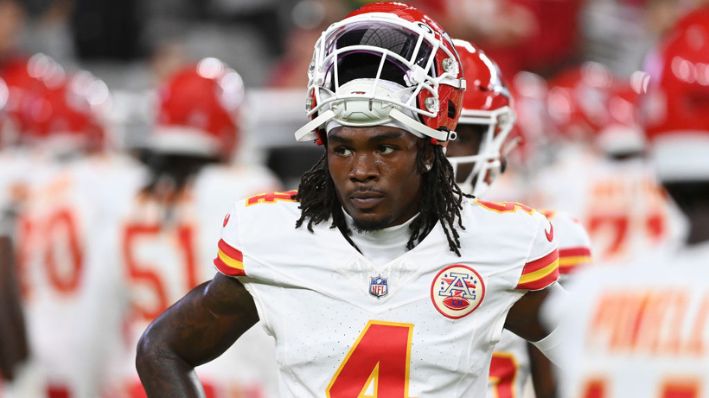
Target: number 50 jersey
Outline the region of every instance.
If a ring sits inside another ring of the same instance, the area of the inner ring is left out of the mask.
[[[275,337],[281,396],[350,397],[364,396],[403,397],[442,397],[485,396],[492,350],[501,333],[509,308],[528,291],[543,289],[558,279],[558,258],[553,229],[544,216],[527,207],[511,203],[499,204],[468,200],[463,203],[462,220],[465,229],[460,229],[461,257],[450,251],[446,235],[439,223],[418,246],[386,264],[377,267],[365,258],[328,222],[315,226],[312,233],[304,227],[294,228],[301,212],[289,193],[255,196],[237,204],[226,219],[215,264],[222,273],[240,278],[253,297],[266,331]]]

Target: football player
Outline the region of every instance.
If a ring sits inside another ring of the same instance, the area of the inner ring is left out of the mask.
[[[112,343],[105,391],[109,396],[137,398],[145,395],[135,370],[135,349],[139,337],[149,322],[192,288],[213,276],[214,270],[210,264],[214,242],[218,240],[221,223],[230,203],[236,198],[279,189],[277,179],[263,166],[232,163],[239,142],[241,125],[239,117],[245,94],[241,76],[216,58],[205,58],[172,74],[159,90],[155,125],[147,139],[146,172],[136,183],[124,186],[126,200],[118,203],[111,220],[104,220],[105,229],[109,231],[101,240],[102,269],[91,277],[92,287],[103,300],[95,302],[93,325],[121,339]],[[215,361],[197,370],[208,397],[236,396],[275,397],[275,363],[271,339],[259,328],[254,328],[241,342]]]
[[[557,159],[538,174],[534,181],[531,201],[536,205],[567,211],[580,219],[590,234],[596,263],[602,264],[622,264],[642,253],[659,249],[676,238],[681,226],[673,216],[673,210],[645,158],[645,141],[635,116],[635,94],[628,84],[620,81],[600,64],[588,63],[559,75],[549,82],[548,108],[556,129]]]
[[[558,289],[558,253],[551,225],[545,217],[523,206],[476,202],[461,192],[443,150],[456,126],[465,87],[460,61],[452,42],[438,24],[412,7],[399,3],[375,3],[362,7],[329,27],[318,40],[309,73],[307,109],[312,120],[295,133],[297,140],[322,143],[324,156],[302,177],[298,192],[260,195],[238,201],[225,220],[215,265],[221,273],[192,291],[154,321],[142,336],[136,364],[149,397],[201,395],[193,368],[217,356],[259,320],[275,340],[280,379],[280,396],[352,397],[356,396],[433,397],[484,396],[493,346],[504,327],[536,343],[545,351],[553,350],[555,336],[537,322],[538,307],[550,291]]]
[[[20,161],[13,148],[0,142],[0,373],[1,379],[18,384],[15,379],[23,377],[23,369],[29,355],[24,318],[21,306],[19,282],[17,277],[13,246],[17,212],[21,199],[22,173]],[[0,129],[7,124],[8,118],[6,106],[9,94],[9,90],[4,80],[0,78]],[[0,396],[2,396],[2,384],[0,381]]]
[[[86,296],[86,275],[89,268],[102,265],[93,260],[92,243],[103,227],[104,205],[113,184],[122,184],[118,173],[113,172],[117,160],[103,151],[107,131],[99,110],[109,102],[109,92],[104,83],[86,72],[67,74],[60,65],[40,53],[18,65],[17,76],[11,79],[10,90],[10,103],[17,114],[11,119],[27,149],[24,159],[24,197],[20,207],[17,228],[17,261],[27,318],[32,356],[40,378],[35,383],[44,396],[96,397],[97,386],[91,374],[97,366],[88,360],[91,352],[89,329],[80,326],[89,321],[82,309],[91,298]],[[23,79],[43,87],[38,93],[27,83],[20,83]]]
[[[652,162],[663,185],[687,217],[690,227],[683,247],[659,255],[641,257],[624,267],[594,267],[576,277],[571,297],[563,302],[550,301],[544,312],[553,318],[563,318],[563,384],[565,396],[582,397],[706,397],[709,391],[709,283],[709,225],[706,221],[709,215],[709,123],[705,115],[709,108],[709,86],[705,67],[709,62],[709,8],[703,7],[684,16],[661,44],[657,59],[662,61],[655,70],[647,93],[644,124],[650,145]]]
[[[446,155],[453,166],[462,189],[479,197],[512,200],[519,199],[496,192],[498,176],[505,170],[510,146],[516,144],[511,135],[515,118],[511,96],[496,63],[480,50],[467,41],[453,40],[461,58],[467,84],[461,117],[456,130],[457,138],[448,145]],[[500,342],[496,345],[491,364],[489,397],[521,397],[534,371],[534,388],[537,396],[553,396],[555,389],[548,361],[538,355],[533,346],[528,347],[527,342],[508,331],[503,331]],[[581,225],[567,214],[551,211],[542,212],[550,221],[558,238],[560,261],[560,273],[564,278],[577,268],[590,262],[590,242],[587,234]]]

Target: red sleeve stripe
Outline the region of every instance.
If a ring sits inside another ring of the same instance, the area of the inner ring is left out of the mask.
[[[516,288],[528,290],[539,290],[549,285],[558,279],[559,275],[559,254],[558,250],[554,250],[542,258],[530,262],[525,265]]]
[[[563,275],[572,274],[580,266],[586,265],[592,263],[591,250],[586,247],[576,247],[572,248],[560,249],[560,259],[559,263],[560,273]]]
[[[554,250],[545,256],[530,262],[525,265],[522,272],[522,277],[532,274],[547,267],[551,264],[558,260],[559,256],[559,250]]]
[[[222,239],[219,240],[218,245],[219,250],[231,258],[239,262],[243,261],[243,257],[242,252],[235,248],[231,246]]]
[[[230,276],[236,276],[245,275],[243,263],[243,255],[239,250],[234,248],[227,244],[224,240],[220,240],[218,243],[219,250],[217,256],[214,260],[214,263],[218,270],[224,274]]]
[[[218,271],[228,276],[244,276],[246,272],[242,269],[244,268],[240,269],[233,268],[227,265],[218,257],[216,257],[213,262],[216,267]]]
[[[571,257],[582,256],[591,257],[591,252],[590,248],[586,247],[571,247],[569,248],[564,248],[559,250],[559,254],[560,258]]]

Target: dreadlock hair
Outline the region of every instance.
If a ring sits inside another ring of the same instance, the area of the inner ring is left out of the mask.
[[[419,139],[416,163],[417,170],[422,176],[422,197],[419,209],[420,213],[409,226],[411,234],[406,249],[411,249],[421,242],[434,227],[439,220],[448,240],[449,249],[460,256],[460,243],[456,225],[464,230],[460,213],[464,197],[472,198],[474,196],[463,193],[455,181],[453,168],[446,158],[440,145],[436,145],[427,139]],[[302,176],[298,191],[294,198],[300,202],[301,216],[296,222],[296,228],[300,227],[307,221],[307,229],[313,233],[313,226],[332,218],[331,228],[338,228],[348,237],[351,233],[343,213],[341,204],[338,200],[333,182],[328,170],[327,155],[326,151],[317,163]],[[425,158],[429,150],[433,152],[433,163],[430,170],[426,171]],[[326,138],[323,133],[321,139],[326,149],[327,145]]]

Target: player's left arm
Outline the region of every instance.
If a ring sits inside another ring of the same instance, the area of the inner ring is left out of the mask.
[[[525,293],[509,310],[505,323],[505,328],[534,344],[538,348],[553,362],[557,361],[555,348],[558,344],[554,326],[542,321],[541,309],[545,301],[551,297],[555,300],[563,299],[565,294],[564,290],[557,282],[559,278],[559,254],[553,224],[539,213],[534,215],[538,219],[536,235],[533,239],[526,262],[521,272],[516,289]]]
[[[590,239],[584,227],[573,217],[566,212],[548,211],[541,211],[554,226],[556,238],[558,239],[560,283],[563,285],[577,270],[591,264],[591,248]],[[532,383],[536,398],[554,398],[558,394],[556,377],[557,371],[549,359],[533,344],[527,344],[528,353]]]
[[[564,290],[559,284],[555,283],[539,291],[529,291],[519,300],[512,306],[508,314],[504,327],[521,337],[531,342],[537,342],[548,337],[551,331],[549,326],[542,322],[541,312],[541,308],[544,302],[548,297],[553,296],[558,300],[558,295],[566,294]]]

